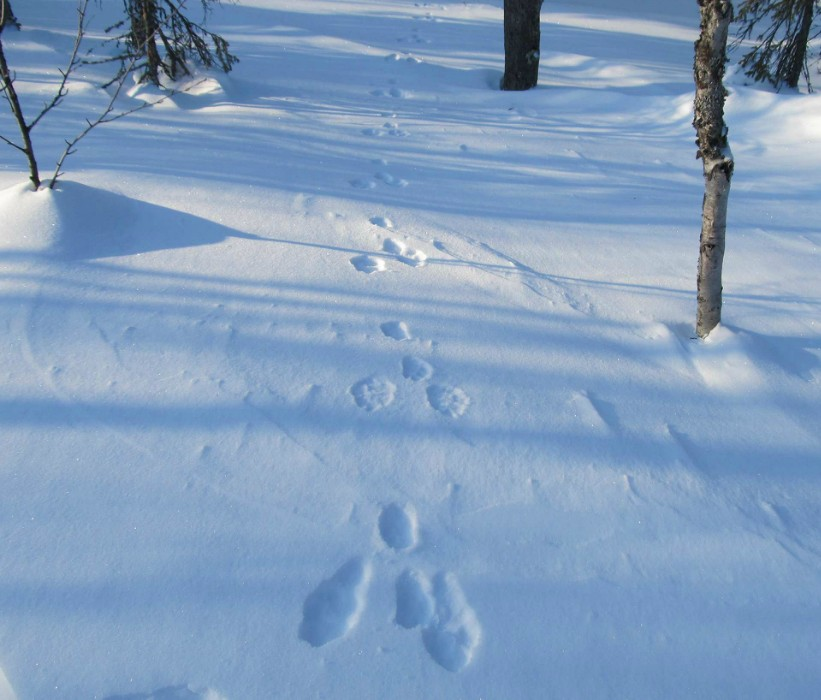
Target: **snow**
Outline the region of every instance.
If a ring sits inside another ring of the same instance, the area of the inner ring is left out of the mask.
[[[69,160],[56,190],[31,191],[19,152],[0,152],[0,699],[265,700],[272,698],[818,698],[821,688],[821,337],[817,174],[821,148],[817,95],[777,93],[733,77],[727,114],[736,166],[730,197],[723,324],[704,342],[694,339],[695,275],[703,182],[692,125],[692,44],[698,28],[698,4],[689,0],[557,0],[544,6],[540,85],[516,95],[496,90],[503,69],[501,0],[439,4],[390,0],[245,0],[216,9],[209,21],[242,60],[230,75],[209,74],[188,93],[94,130]],[[17,11],[25,29],[2,36],[29,114],[57,82],[75,21],[73,0],[41,0]],[[69,98],[33,132],[44,171],[108,97],[96,87],[108,68],[90,65],[71,81]],[[119,100],[124,110],[160,94],[137,85]],[[118,10],[95,6],[97,32]],[[0,133],[13,135],[13,122],[2,112]]]

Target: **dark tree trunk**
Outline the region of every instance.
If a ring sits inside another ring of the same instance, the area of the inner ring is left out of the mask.
[[[695,45],[694,73],[696,88],[694,111],[694,125],[697,131],[698,157],[702,159],[705,184],[697,286],[698,302],[696,330],[700,338],[705,338],[721,320],[722,292],[722,273],[727,215],[727,204],[734,165],[727,138],[727,130],[724,119],[724,108],[726,93],[723,83],[728,32],[733,16],[732,3],[727,0],[698,0],[701,11],[701,34]]]
[[[161,73],[174,80],[183,75],[190,75],[189,62],[208,68],[218,66],[227,73],[238,60],[229,50],[229,44],[225,39],[189,19],[184,12],[186,5],[185,0],[123,0],[129,29],[116,39],[125,44],[127,50],[122,57],[127,70],[134,68],[143,71],[139,78],[160,85]],[[219,0],[201,0],[202,11],[207,12],[212,4],[219,4]]]
[[[159,85],[159,74],[162,62],[157,46],[158,22],[158,9],[156,5],[156,0],[129,0],[128,11],[131,26],[130,41],[134,55],[142,55],[146,57],[146,69],[145,76],[152,84]]]
[[[791,88],[797,88],[801,76],[805,69],[807,59],[806,57],[815,8],[816,0],[800,0],[800,4],[797,10],[798,16],[798,30],[794,37],[790,37],[782,58],[783,66],[777,66],[776,75],[784,75],[784,83]]]
[[[543,0],[504,0],[504,25],[505,71],[501,86],[502,90],[526,90],[536,86],[538,79],[540,48],[540,12]]]
[[[817,0],[744,0],[739,6],[736,45],[742,45],[752,39],[753,47],[738,61],[746,74],[759,81],[770,82],[778,91],[784,86],[796,89],[802,76],[807,80],[808,89],[812,90],[807,58],[815,20],[821,12],[821,2]]]
[[[10,25],[14,26],[19,29],[21,27],[14,14],[11,5],[10,0],[0,0],[0,30],[1,32],[3,27]]]

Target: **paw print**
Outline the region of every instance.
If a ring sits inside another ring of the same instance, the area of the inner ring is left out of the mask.
[[[456,673],[467,667],[472,661],[481,640],[482,630],[475,612],[469,604],[456,575],[450,572],[439,571],[431,579],[421,570],[407,567],[397,578],[395,584],[396,607],[394,621],[398,626],[407,630],[419,630],[422,644],[431,659],[444,669]],[[367,603],[367,593],[372,574],[371,562],[359,557],[354,557],[341,566],[331,577],[321,582],[305,600],[299,637],[316,648],[343,637],[358,625]],[[418,545],[418,520],[413,506],[391,503],[383,508],[378,519],[379,534],[385,545],[399,553],[410,551]]]

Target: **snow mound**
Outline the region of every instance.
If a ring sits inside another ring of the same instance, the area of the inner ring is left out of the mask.
[[[0,250],[42,254],[69,260],[106,258],[217,243],[231,236],[242,235],[236,231],[180,211],[155,205],[121,194],[67,181],[60,181],[54,190],[43,188],[36,192],[27,184],[14,186],[0,193],[0,218],[7,222],[0,236]]]
[[[707,385],[729,391],[745,392],[763,383],[763,378],[757,368],[753,358],[744,343],[743,335],[735,332],[724,326],[718,325],[704,342],[691,347],[695,366]]]
[[[55,251],[60,238],[61,226],[59,214],[55,200],[56,193],[48,188],[35,191],[29,182],[0,191],[0,219],[4,222],[0,236],[0,252],[47,254]]]

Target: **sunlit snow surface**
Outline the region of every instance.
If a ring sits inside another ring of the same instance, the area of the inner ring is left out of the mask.
[[[821,287],[819,280],[821,121],[817,95],[781,94],[749,84],[731,67],[728,119],[736,167],[730,200],[723,325],[705,342],[694,341],[695,275],[703,184],[691,123],[693,42],[699,27],[696,1],[568,0],[544,4],[540,87],[516,95],[497,90],[503,67],[502,1],[432,4],[387,0],[243,0],[216,8],[208,22],[242,59],[231,75],[194,76],[192,92],[93,131],[66,164],[66,174],[56,191],[30,192],[21,154],[3,146],[0,162],[0,700],[269,700],[273,698],[818,698],[821,694]],[[26,109],[33,114],[59,80],[75,21],[74,0],[44,0],[14,6],[25,29],[2,36]],[[33,132],[46,177],[65,143],[109,98],[97,88],[109,66],[84,67],[70,82],[70,97]],[[95,6],[92,39],[117,18],[118,2]],[[159,97],[159,91],[129,85],[122,109]],[[14,123],[2,112],[0,134],[14,136]]]

